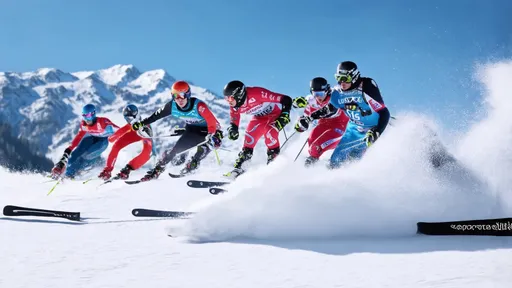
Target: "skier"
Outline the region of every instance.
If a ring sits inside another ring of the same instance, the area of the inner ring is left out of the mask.
[[[307,142],[309,146],[309,155],[305,161],[305,165],[309,166],[317,162],[324,152],[335,148],[341,139],[347,126],[348,118],[341,108],[324,115],[319,119],[316,127],[314,127],[309,136]],[[300,116],[296,121],[295,130],[300,133],[308,130],[309,126],[312,122],[310,116],[316,111],[328,105],[331,97],[331,88],[326,79],[321,77],[316,77],[311,80],[310,85],[310,90],[311,94],[306,97],[299,97],[294,99],[293,106],[297,108],[305,108],[304,115]]]
[[[82,119],[78,132],[72,141],[69,147],[66,148],[63,155],[60,160],[56,163],[51,172],[52,178],[56,179],[60,177],[64,171],[67,178],[74,178],[77,172],[94,165],[101,160],[101,155],[107,148],[109,144],[108,139],[119,127],[107,118],[96,116],[96,107],[92,104],[86,104],[82,110]]]
[[[127,123],[127,124],[120,129],[116,131],[113,135],[109,137],[109,142],[115,142],[108,156],[105,168],[99,175],[98,177],[104,180],[107,180],[111,178],[111,174],[118,156],[120,150],[129,145],[136,142],[142,141],[142,151],[134,158],[116,175],[114,179],[128,179],[131,171],[136,170],[143,166],[151,157],[152,152],[154,152],[154,144],[152,138],[153,133],[150,125],[147,125],[138,131],[133,131],[131,128],[131,123],[142,118],[138,114],[138,108],[133,104],[128,104],[123,110],[123,115]]]
[[[367,148],[371,145],[379,138],[386,128],[390,118],[390,113],[384,102],[377,84],[372,78],[366,77],[360,77],[360,73],[356,64],[351,61],[344,61],[337,65],[337,71],[334,76],[339,85],[335,87],[331,95],[330,104],[317,111],[317,115],[312,115],[312,119],[331,113],[337,109],[343,109],[350,119],[343,137],[334,150],[330,160],[330,168],[338,168],[345,161],[351,159],[357,159],[361,158]]]
[[[177,81],[172,86],[171,90],[173,99],[167,103],[161,108],[145,119],[132,123],[132,129],[137,131],[143,127],[167,116],[172,116],[184,120],[186,124],[181,136],[172,148],[164,152],[161,158],[157,163],[155,167],[149,171],[140,181],[147,181],[158,178],[161,173],[165,170],[165,166],[177,155],[197,146],[196,152],[181,171],[182,175],[190,172],[198,168],[200,161],[206,157],[212,150],[211,145],[216,149],[220,147],[223,136],[220,124],[205,102],[191,96],[191,89],[187,82],[183,81]]]
[[[253,150],[260,138],[264,135],[267,148],[267,164],[273,161],[280,152],[279,132],[290,122],[290,110],[292,106],[292,98],[286,95],[273,92],[261,87],[246,87],[244,83],[237,80],[227,83],[223,90],[223,95],[230,106],[230,126],[228,129],[228,138],[231,140],[237,140],[239,136],[239,131],[240,115],[244,113],[253,116],[249,123],[245,132],[245,139],[242,150],[239,154],[232,171],[223,175],[227,177],[235,178],[245,172],[241,164],[251,159],[253,154]]]

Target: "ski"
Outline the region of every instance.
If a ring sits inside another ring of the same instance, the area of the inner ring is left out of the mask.
[[[121,178],[116,176],[114,177],[113,177],[107,180],[103,180],[105,181],[101,183],[98,185],[98,187],[112,182],[118,180],[122,179]]]
[[[147,209],[137,208],[132,210],[132,215],[136,217],[157,217],[180,218],[192,215],[194,214],[194,212],[172,211],[159,210]]]
[[[209,192],[214,195],[215,195],[228,192],[228,190],[226,189],[211,187],[213,188],[209,188]]]
[[[74,221],[80,221],[80,212],[57,211],[55,210],[47,210],[35,208],[22,207],[18,206],[8,205],[3,208],[3,214],[6,216],[28,216],[51,217],[56,217],[63,218]]]
[[[230,182],[222,181],[208,181],[194,180],[190,180],[186,182],[188,186],[194,188],[208,188],[213,187],[226,185],[231,183]]]
[[[125,182],[125,183],[130,185],[137,184],[143,182],[140,180],[127,180],[123,182]]]
[[[512,236],[512,218],[501,218],[497,219],[485,219],[461,221],[439,222],[417,222],[417,234],[434,235],[464,235],[483,236],[481,235],[490,236]]]
[[[178,174],[168,173],[171,178],[181,178],[186,176],[189,174]]]

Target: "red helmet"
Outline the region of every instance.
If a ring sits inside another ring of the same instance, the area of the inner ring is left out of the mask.
[[[185,81],[177,81],[172,85],[171,92],[174,99],[179,98],[183,99],[188,98],[186,99],[190,98],[191,94],[191,90],[189,84]]]

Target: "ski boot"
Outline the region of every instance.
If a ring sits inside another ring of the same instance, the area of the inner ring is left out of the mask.
[[[157,164],[153,169],[148,171],[146,175],[142,178],[141,179],[142,182],[151,181],[149,180],[157,179],[161,173],[165,170],[165,168]]]
[[[242,174],[246,171],[240,168],[236,168],[231,171],[224,174],[222,175],[225,177],[229,179],[233,180],[240,176]]]
[[[180,172],[181,175],[187,174],[197,169],[199,165],[199,162],[194,158],[192,158]]]
[[[129,178],[129,175],[132,170],[134,170],[130,165],[126,165],[125,167],[121,169],[119,173],[115,176],[116,179],[120,179],[125,180]]]
[[[308,156],[305,160],[305,164],[304,162],[305,167],[309,167],[316,163],[316,162],[320,159],[312,156]]]
[[[253,149],[251,148],[243,148],[241,152],[238,154],[238,158],[235,162],[234,169],[231,171],[227,173],[223,174],[223,176],[233,179],[237,178],[239,176],[245,172],[242,168],[242,164],[243,164],[251,159],[253,155]]]
[[[280,152],[280,148],[279,147],[272,149],[268,149],[267,152],[267,165],[271,163],[279,154]]]

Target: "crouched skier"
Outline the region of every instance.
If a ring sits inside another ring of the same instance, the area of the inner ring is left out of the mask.
[[[119,127],[106,117],[98,117],[96,114],[96,106],[92,104],[86,104],[82,110],[82,120],[80,123],[79,130],[73,139],[70,145],[65,150],[60,160],[56,163],[51,172],[52,178],[59,179],[64,172],[64,177],[72,179],[78,174],[88,167],[92,167],[102,161],[101,155],[108,147],[108,137],[112,135]]]
[[[220,125],[216,118],[209,108],[207,104],[199,99],[191,96],[191,89],[187,82],[183,81],[177,81],[172,86],[172,95],[173,99],[151,115],[143,120],[132,123],[132,129],[136,131],[158,120],[168,116],[172,116],[184,120],[186,124],[183,133],[172,148],[164,152],[154,168],[149,171],[140,181],[147,181],[158,178],[161,173],[165,170],[167,164],[176,156],[197,146],[196,152],[186,164],[186,166],[181,170],[181,174],[185,174],[197,169],[200,163],[212,150],[212,145],[216,148],[220,147],[223,136]]]
[[[120,150],[129,145],[136,142],[142,142],[142,151],[128,163],[114,178],[115,179],[127,180],[131,171],[139,169],[141,167],[150,160],[153,151],[154,154],[154,144],[152,138],[151,139],[153,133],[150,125],[147,125],[138,131],[133,131],[131,128],[131,123],[139,118],[137,105],[129,104],[123,109],[123,115],[127,123],[127,124],[115,132],[108,140],[114,143],[108,156],[106,165],[103,171],[97,176],[105,181],[111,178],[111,174],[117,159]]]

